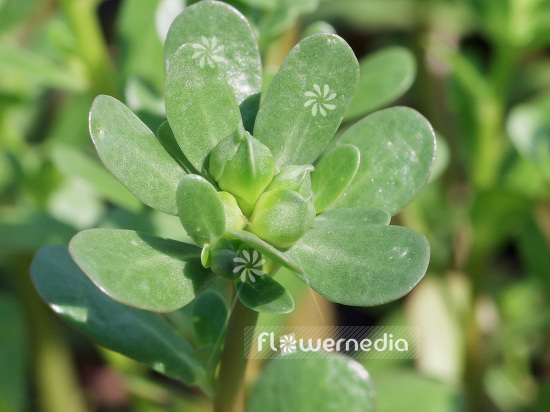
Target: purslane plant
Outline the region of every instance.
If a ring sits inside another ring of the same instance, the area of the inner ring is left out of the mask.
[[[219,276],[234,282],[236,293],[243,305],[258,312],[287,313],[295,308],[291,294],[271,276],[283,266],[329,300],[346,305],[369,306],[390,302],[408,293],[425,274],[429,260],[429,245],[422,235],[409,228],[389,225],[390,219],[414,198],[429,176],[435,152],[434,132],[428,122],[414,110],[401,107],[383,110],[363,118],[334,139],[359,83],[359,65],[349,45],[335,34],[312,34],[293,48],[272,81],[260,105],[262,69],[256,36],[245,18],[231,6],[211,0],[188,7],[173,22],[165,44],[165,103],[167,119],[155,134],[123,104],[110,96],[98,95],[90,110],[90,132],[98,154],[107,169],[147,206],[178,217],[193,245],[129,230],[91,229],[78,233],[69,244],[70,257],[65,247],[48,247],[39,252],[32,266],[33,279],[40,294],[61,316],[96,341],[188,383],[197,384],[208,392],[204,369],[190,354],[193,350],[177,336],[165,319],[151,312],[173,312],[198,298]],[[153,338],[147,337],[147,329],[156,331]]]

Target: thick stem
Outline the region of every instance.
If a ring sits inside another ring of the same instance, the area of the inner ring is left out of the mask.
[[[255,326],[258,318],[258,313],[246,307],[237,299],[229,321],[225,342],[224,350],[222,355],[218,380],[217,392],[214,402],[214,410],[217,412],[235,412],[244,410],[244,381],[247,359],[244,355],[244,328],[248,326]]]

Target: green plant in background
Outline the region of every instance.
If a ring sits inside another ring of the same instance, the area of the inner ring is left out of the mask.
[[[143,203],[162,212],[178,216],[189,239],[189,244],[130,230],[90,229],[76,234],[67,247],[49,245],[37,254],[31,268],[33,281],[43,299],[68,322],[97,342],[214,395],[217,410],[232,410],[244,375],[243,326],[256,323],[257,312],[286,313],[295,308],[291,294],[271,276],[280,268],[285,267],[330,301],[357,306],[372,306],[395,300],[409,292],[425,274],[429,259],[429,245],[423,236],[408,228],[389,225],[391,215],[398,213],[414,198],[428,179],[435,154],[435,139],[430,124],[412,108],[389,108],[366,117],[333,139],[350,105],[355,108],[349,117],[361,115],[362,94],[353,100],[359,79],[359,66],[351,49],[339,36],[324,33],[308,36],[293,48],[277,72],[260,104],[262,69],[256,37],[248,22],[237,10],[221,2],[203,2],[186,8],[176,19],[167,34],[165,50],[165,103],[167,119],[154,134],[133,112],[115,98],[102,95],[96,98],[90,112],[90,132],[99,156],[108,170]],[[339,408],[373,402],[368,375],[350,373],[345,360],[335,360],[330,366],[310,364],[310,371],[336,376],[361,382],[356,397],[340,397]],[[205,292],[218,276],[234,282],[238,301],[231,312],[222,355],[218,344],[226,323],[224,305],[216,317],[203,316],[220,301],[215,292]],[[173,312],[192,302],[197,315],[196,332],[200,343],[193,348],[158,312]],[[407,87],[408,68],[394,74],[405,83],[380,87],[380,107]],[[376,61],[409,58],[397,49],[370,61],[374,72],[387,65]],[[363,79],[359,91],[378,86]],[[298,402],[301,385],[297,375],[294,401]],[[212,360],[221,356],[218,378]],[[268,386],[258,385],[258,398]],[[256,409],[269,407],[256,401]]]
[[[317,213],[329,203],[320,180],[343,155],[340,177],[354,173],[357,148],[360,154],[359,168],[380,163],[356,141],[338,141],[356,126],[352,122],[392,103],[414,83],[413,91],[400,100],[427,116],[437,130],[437,154],[428,185],[391,220],[425,234],[431,245],[430,270],[409,296],[392,304],[364,309],[334,305],[314,296],[296,274],[306,266],[290,251],[319,232],[322,218],[289,249],[264,230],[255,233],[298,266],[294,271],[281,264],[274,278],[297,306],[292,314],[259,313],[258,325],[358,323],[421,326],[423,351],[415,362],[360,360],[374,381],[378,411],[477,409],[548,409],[548,314],[549,290],[548,103],[549,79],[547,1],[365,0],[230,0],[252,25],[258,40],[262,64],[261,91],[263,97],[283,60],[299,40],[316,33],[340,33],[358,55],[370,52],[360,63],[360,79],[342,124],[317,161],[282,167],[263,192],[289,189],[312,201]],[[210,169],[210,153],[201,171],[191,164],[172,135],[173,121],[166,121],[164,44],[173,18],[194,1],[174,0],[64,1],[4,0],[0,7],[0,309],[5,319],[0,340],[0,410],[85,410],[90,404],[113,405],[95,384],[89,370],[96,368],[124,383],[117,391],[127,409],[156,410],[159,406],[204,411],[208,399],[185,385],[167,382],[139,364],[80,338],[41,303],[27,274],[32,257],[45,244],[66,244],[78,231],[92,227],[129,229],[193,245],[197,271],[231,273],[231,281],[219,275],[203,294],[180,309],[160,315],[118,303],[94,286],[62,246],[47,250],[52,259],[46,271],[75,286],[70,297],[87,290],[88,306],[67,296],[66,289],[52,283],[50,300],[71,308],[74,324],[105,345],[184,382],[200,381],[205,393],[214,388],[221,356],[237,351],[230,343],[243,340],[237,326],[225,327],[228,312],[248,326],[252,312],[230,296],[236,284],[266,292],[258,283],[280,265],[257,245],[240,248],[244,241],[226,237],[197,257],[195,243],[182,229],[178,217],[145,206],[99,163],[88,135],[86,115],[97,94],[114,95],[144,122],[183,169],[208,180],[223,204],[226,224],[232,228],[244,224],[244,235],[251,236],[252,213],[237,187],[228,188],[222,147],[218,148],[218,168]],[[284,392],[297,409],[320,407],[344,401],[334,391],[339,382],[364,394],[371,389],[362,378],[351,384],[361,367],[341,360],[315,366],[313,362],[293,366],[275,359],[256,382],[262,368],[254,360],[246,375],[251,409],[282,401],[273,393]],[[331,85],[316,81],[304,92],[302,106],[321,120],[338,108]],[[203,68],[224,67],[226,43],[215,33],[195,38],[198,65],[204,56]],[[123,324],[133,318],[132,340],[156,343],[137,353],[115,325]],[[319,216],[345,218],[342,205],[353,185]],[[238,102],[244,130],[259,140],[243,100]],[[384,210],[375,185],[363,198]],[[365,126],[373,140],[395,144],[394,139]],[[320,404],[308,404],[311,383],[327,397],[317,396]],[[282,301],[267,300],[260,310],[280,310]],[[248,100],[250,114],[258,110],[258,98]],[[414,54],[394,44],[407,45],[418,59],[418,79]],[[243,140],[238,127],[233,137],[235,144]],[[199,46],[218,52],[208,56]]]

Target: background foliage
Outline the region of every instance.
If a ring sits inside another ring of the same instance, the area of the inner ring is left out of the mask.
[[[438,133],[438,151],[432,177],[420,195],[391,222],[413,228],[427,236],[433,249],[428,274],[410,295],[394,303],[366,309],[334,305],[311,293],[285,269],[279,276],[296,300],[296,311],[289,315],[261,315],[259,324],[420,325],[423,351],[416,361],[364,361],[375,386],[378,410],[546,410],[550,404],[550,86],[550,0],[236,0],[228,2],[248,16],[257,32],[264,64],[264,90],[289,50],[305,35],[321,31],[335,31],[351,45],[361,62],[361,93],[353,100],[344,129],[364,114],[395,104],[411,106],[428,118]],[[34,292],[28,274],[31,258],[43,245],[66,244],[78,230],[94,227],[133,229],[182,241],[187,240],[176,218],[147,209],[101,166],[89,139],[87,117],[93,98],[103,92],[124,101],[154,131],[166,119],[162,102],[164,78],[162,43],[172,19],[184,8],[184,0],[0,0],[0,410],[156,410],[163,408],[204,411],[207,399],[197,390],[164,378],[140,365],[84,339],[52,314]],[[169,320],[192,342],[210,343],[221,326],[209,323],[193,329],[193,322],[203,321],[199,302],[165,316],[139,320],[144,323]],[[206,295],[223,315],[224,289]],[[283,371],[268,368],[260,383],[267,385]],[[251,364],[248,375],[252,384],[259,376],[261,364]],[[254,396],[250,406],[271,402]],[[189,348],[182,348],[181,362],[187,362]],[[330,374],[331,364],[318,373]]]

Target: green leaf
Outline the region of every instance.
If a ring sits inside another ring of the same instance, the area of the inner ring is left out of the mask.
[[[133,308],[114,301],[95,287],[75,263],[64,246],[57,245],[42,248],[35,257],[30,268],[33,282],[43,300],[60,316],[72,326],[99,344],[145,364],[160,372],[181,380],[191,385],[200,383],[202,371],[199,366],[191,357],[191,347],[161,315]]]
[[[311,182],[314,195],[314,203],[317,213],[321,213],[335,203],[348,187],[358,170],[360,163],[360,153],[358,147],[351,145],[342,145],[334,150],[321,160],[311,175]]]
[[[547,181],[550,181],[550,95],[546,95],[531,102],[519,105],[512,110],[508,120],[507,126],[508,132],[513,143],[520,154],[534,163]]]
[[[117,59],[123,79],[138,78],[153,86],[157,92],[162,93],[164,80],[163,55],[163,43],[157,32],[156,23],[160,0],[130,0],[122,2],[117,23],[118,41],[120,58]]]
[[[259,380],[249,405],[248,412],[275,412],[298,411],[308,412],[321,411],[332,411],[363,412],[374,411],[375,403],[375,396],[373,384],[367,371],[356,361],[343,357],[334,357],[327,359],[275,359],[266,367]]]
[[[244,283],[239,276],[235,283],[238,296],[243,305],[255,311],[274,314],[283,314],[292,312],[294,309],[294,300],[288,291],[280,284],[268,275],[264,274],[261,276],[253,276],[254,282],[247,278]]]
[[[440,175],[444,173],[448,166],[450,162],[450,158],[451,156],[449,144],[447,142],[439,133],[436,133],[436,148],[437,148],[435,156],[434,161],[428,182],[431,182],[437,179]]]
[[[48,193],[47,202],[47,209],[49,214],[60,221],[68,224],[77,229],[85,229],[95,225],[106,212],[107,208],[104,202],[99,198],[97,194],[89,185],[77,178],[68,178],[60,183],[54,190]],[[141,203],[130,194],[131,198],[136,202]]]
[[[169,214],[177,215],[175,191],[179,182],[186,173],[166,151],[158,141],[153,133],[122,103],[110,96],[100,95],[95,99],[90,112],[90,132],[99,156],[107,169],[139,199],[149,206]]]
[[[266,11],[262,16],[259,22],[258,32],[261,34],[260,43],[262,50],[266,48],[288,29],[295,25],[300,15],[309,14],[315,11],[318,6],[319,0],[271,0],[273,1],[243,0],[249,4],[261,2],[265,4],[269,2],[271,7],[265,7]]]
[[[294,272],[303,273],[302,269],[298,266],[288,254],[280,251],[271,245],[267,243],[254,234],[250,232],[242,230],[231,230],[229,232],[230,236],[240,240],[247,245],[256,250],[266,257]]]
[[[414,55],[407,48],[398,47],[388,47],[368,56],[360,61],[360,80],[354,97],[346,114],[346,120],[358,118],[383,107],[391,103],[403,95],[413,84],[416,74],[416,63]]]
[[[197,298],[193,306],[193,312],[192,319],[195,331],[198,341],[201,346],[218,344],[221,343],[221,336],[225,326],[227,314],[227,308],[223,297],[217,292],[213,290],[208,290]]]
[[[424,376],[416,372],[402,368],[386,371],[373,376],[376,383],[377,401],[377,411],[382,412],[407,411],[419,410],[430,412],[450,411],[460,409],[461,402],[458,391],[450,385],[438,380]],[[396,391],[400,392],[398,397]]]
[[[315,34],[303,40],[293,48],[272,81],[257,117],[253,135],[269,147],[273,154],[278,167],[289,164],[311,164],[321,153],[338,128],[354,93],[358,79],[358,63],[349,45],[341,38],[332,34]]]
[[[331,224],[326,222],[322,227],[314,227],[290,250],[291,255],[303,269],[305,273],[296,275],[330,301],[353,306],[375,306],[395,300],[407,294],[423,277],[428,267],[430,251],[429,244],[423,235],[411,229],[398,226],[374,225],[341,226],[336,218]]]
[[[40,87],[51,87],[76,92],[85,90],[87,86],[84,80],[76,76],[63,67],[59,66],[46,57],[38,53],[23,49],[19,49],[5,46],[0,43],[0,73],[4,78],[8,74],[12,75],[26,84],[30,84]]]
[[[20,207],[16,209],[3,209],[0,215],[0,256],[8,256],[12,254],[27,253],[32,254],[43,246],[49,244],[57,244],[61,243],[66,244],[75,233],[75,229],[67,224],[63,223],[47,214],[43,213],[31,212]]]
[[[394,215],[404,208],[418,193],[428,179],[435,155],[435,137],[432,127],[426,119],[413,109],[398,107],[383,110],[369,115],[349,128],[340,138],[339,144],[352,144],[358,147],[361,153],[361,162],[357,174],[344,194],[336,203],[334,207],[374,206],[384,209]]]
[[[198,44],[184,44],[174,54],[167,69],[165,89],[165,100],[167,117],[176,139],[186,157],[198,171],[202,171],[205,159],[212,150],[223,138],[236,131],[241,125],[241,118],[238,106],[233,91],[227,82],[224,75],[210,51]]]
[[[105,229],[88,229],[80,232],[73,237],[69,245],[71,256],[84,272],[103,292],[116,301],[142,309],[159,312],[170,312],[185,306],[203,292],[214,281],[215,276],[200,264],[200,247],[129,230]]]
[[[330,211],[320,214],[315,221],[313,227],[317,229],[335,227],[333,226],[352,228],[369,224],[382,225],[389,225],[391,218],[390,214],[381,209],[373,207],[358,207],[356,208],[343,208]]]
[[[319,33],[328,33],[337,34],[336,29],[332,25],[327,22],[323,21],[315,21],[303,29],[301,36],[303,39],[311,35]]]
[[[0,32],[6,31],[17,24],[31,13],[35,8],[38,3],[38,0],[2,0],[0,3]]]
[[[177,193],[177,203],[180,220],[188,235],[201,247],[205,244],[212,244],[225,233],[225,213],[223,204],[215,188],[205,179],[197,175],[188,175],[183,178],[178,186]]]
[[[131,77],[126,83],[124,93],[128,107],[141,118],[148,127],[154,130],[154,122],[157,129],[166,117],[164,103],[164,98],[162,92],[158,93],[148,84],[138,77]]]
[[[194,168],[189,161],[185,156],[182,151],[176,140],[172,130],[167,120],[159,126],[157,133],[157,138],[166,150],[188,173],[196,173]]]
[[[199,362],[203,367],[206,371],[209,381],[211,387],[216,387],[216,374],[217,368],[220,360],[222,349],[221,344],[213,345],[207,345],[196,348],[193,351],[193,358]],[[194,412],[200,412],[200,409],[198,409]]]
[[[201,2],[186,8],[175,20],[169,30],[165,46],[165,64],[168,68],[171,58],[182,44],[189,43],[199,44],[206,47],[214,60],[219,64],[221,72],[231,87],[238,103],[246,130],[252,131],[259,104],[262,81],[262,69],[257,41],[253,30],[247,20],[239,11],[225,3],[216,1]]]
[[[125,187],[106,171],[104,167],[97,161],[70,147],[58,146],[52,150],[52,159],[58,168],[68,177],[77,177],[82,179],[89,183],[95,191],[103,196],[110,201],[122,208],[137,212],[143,208],[142,203],[133,196]]]
[[[21,411],[27,409],[29,396],[27,392],[27,377],[28,357],[29,353],[28,349],[28,328],[23,310],[17,299],[10,294],[3,292],[0,295],[0,319],[2,319],[2,332],[0,335],[0,364],[3,366],[0,369],[0,410],[7,411]]]

